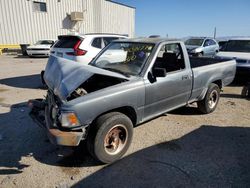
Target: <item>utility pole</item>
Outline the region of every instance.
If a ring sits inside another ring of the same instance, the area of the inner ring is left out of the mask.
[[[214,40],[216,37],[216,26],[214,29]]]

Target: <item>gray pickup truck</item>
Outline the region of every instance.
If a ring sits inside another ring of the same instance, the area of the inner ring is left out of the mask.
[[[209,58],[189,58],[184,43],[180,41],[158,38],[143,38],[141,39],[126,39],[113,42],[105,48],[87,65],[57,57],[52,55],[49,59],[45,70],[44,79],[48,87],[47,95],[45,99],[35,100],[30,100],[29,104],[32,108],[31,115],[35,121],[46,128],[50,141],[55,144],[69,146],[78,146],[81,141],[86,140],[88,150],[95,158],[104,163],[110,163],[119,159],[127,150],[131,142],[133,133],[133,127],[167,112],[192,103],[197,102],[199,110],[203,113],[210,113],[215,110],[219,100],[221,87],[230,84],[234,78],[237,63],[233,60],[227,61]]]

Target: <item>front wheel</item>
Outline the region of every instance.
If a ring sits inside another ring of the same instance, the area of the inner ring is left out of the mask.
[[[211,83],[208,88],[205,98],[201,101],[199,101],[197,102],[199,110],[203,113],[206,114],[213,112],[216,108],[219,101],[220,95],[220,89],[217,84]]]
[[[197,57],[203,57],[203,53],[201,52],[197,54]]]
[[[89,135],[87,139],[87,146],[90,153],[93,157],[100,161],[104,163],[111,163],[119,159],[124,155],[128,148],[132,140],[133,132],[133,125],[130,119],[125,115],[121,113],[117,112],[113,112],[100,116],[92,126],[90,129]]]

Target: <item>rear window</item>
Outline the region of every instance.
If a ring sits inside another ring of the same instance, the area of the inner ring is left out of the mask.
[[[57,37],[59,38],[58,42],[54,45],[54,48],[74,48],[74,47],[76,44],[80,39],[78,37],[72,36],[65,36],[61,37]]]
[[[188,39],[185,43],[185,45],[190,45],[197,46],[201,46],[204,40],[205,39]]]
[[[107,46],[109,44],[114,40],[120,39],[117,37],[105,37],[103,38],[105,46]]]

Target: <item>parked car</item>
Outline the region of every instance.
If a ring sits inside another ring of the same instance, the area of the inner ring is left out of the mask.
[[[184,44],[182,41],[157,38],[146,38],[144,39],[134,39],[114,41],[94,58],[89,65],[84,65],[52,55],[51,56],[46,67],[44,78],[49,89],[45,99],[29,101],[29,105],[32,107],[31,116],[42,126],[46,127],[51,142],[59,145],[72,146],[78,146],[82,140],[86,140],[89,152],[97,159],[104,163],[110,163],[119,159],[127,150],[132,140],[133,131],[133,127],[167,112],[197,101],[199,110],[203,113],[207,114],[213,112],[218,104],[220,95],[221,88],[226,85],[230,84],[234,78],[236,63],[234,60],[227,61],[210,58],[189,58]],[[115,50],[117,55],[112,55]],[[40,116],[45,113],[45,117]]]
[[[56,56],[61,57],[62,57],[66,59],[77,61],[77,62],[87,64],[106,46],[111,42],[114,40],[121,39],[125,39],[129,37],[127,37],[122,35],[112,34],[86,34],[82,35],[64,35],[58,36],[58,41],[53,47],[50,52]]]
[[[226,59],[235,59],[237,63],[237,69],[236,74],[237,72],[236,78],[241,77],[245,79],[245,82],[250,82],[250,38],[236,38],[238,39],[233,39],[229,40],[226,44],[221,50],[215,57],[217,58]]]
[[[215,39],[204,37],[194,37],[196,38],[191,38],[185,41],[185,44],[189,55],[192,56],[200,56],[198,57],[205,56],[214,56],[219,50],[219,46]]]
[[[44,56],[48,57],[50,54],[50,49],[53,45],[55,42],[55,40],[51,39],[47,39],[45,40],[41,40],[37,41],[34,45],[28,46],[26,51],[28,55],[28,56],[32,57],[35,56]]]

